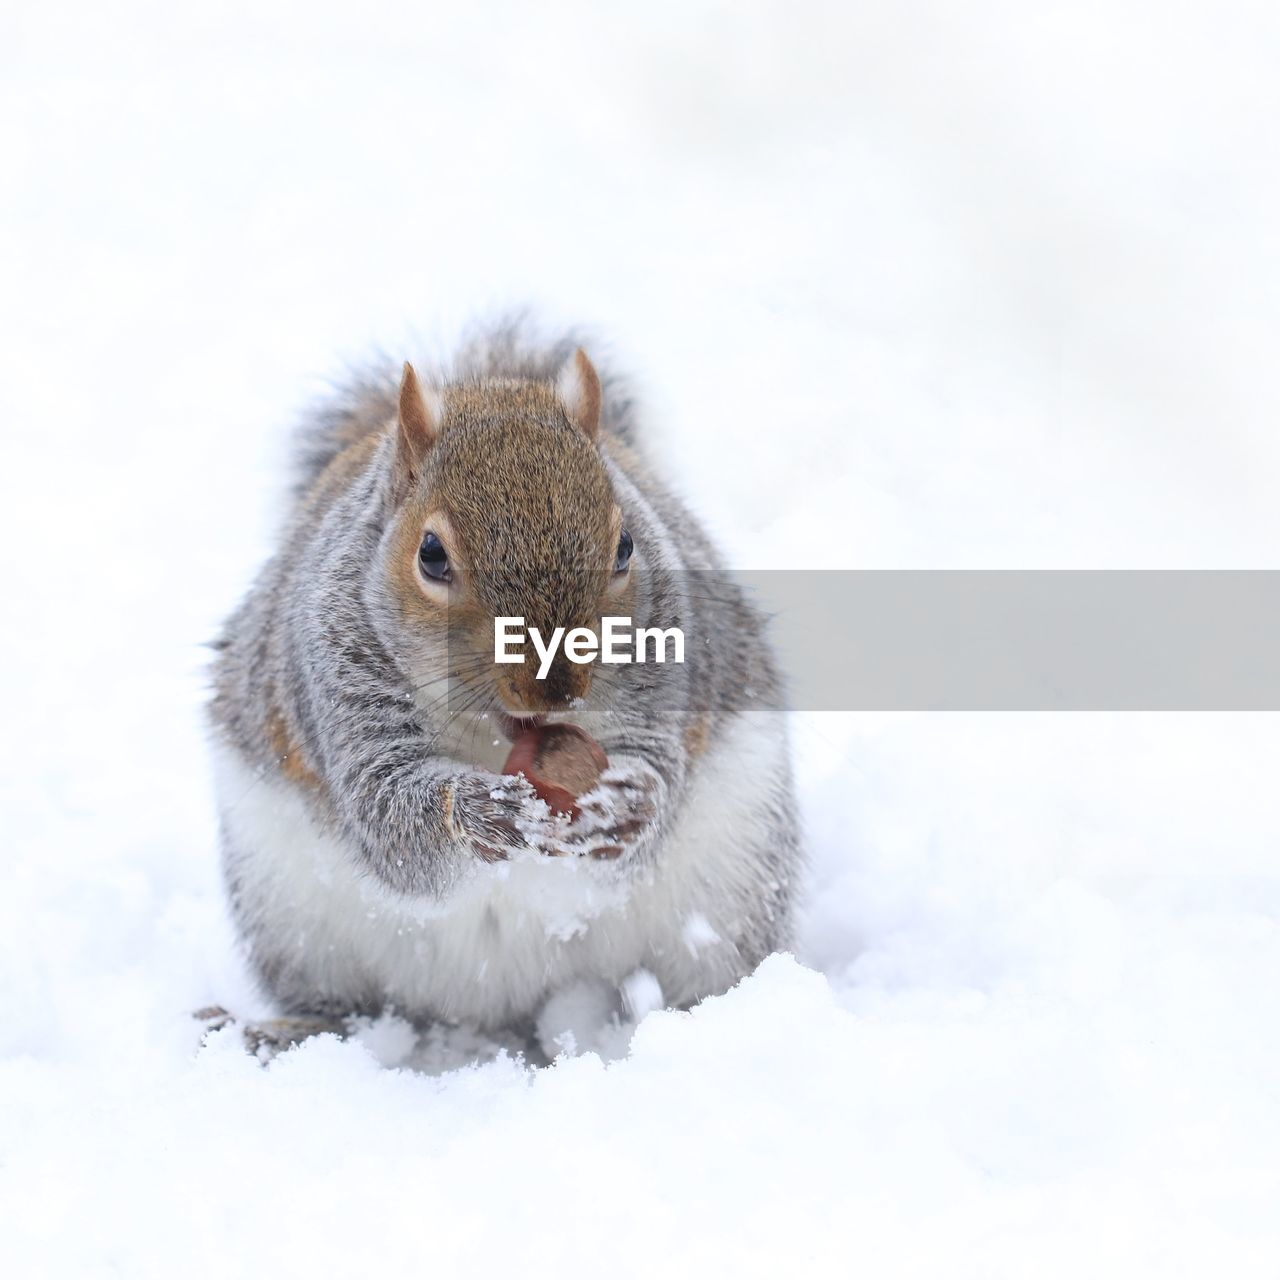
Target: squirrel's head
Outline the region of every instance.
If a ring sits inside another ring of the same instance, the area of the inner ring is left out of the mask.
[[[547,638],[558,628],[586,627],[597,634],[603,614],[627,614],[632,544],[600,450],[601,382],[587,355],[579,348],[553,381],[491,380],[423,387],[408,363],[401,382],[391,492],[394,509],[388,542],[393,591],[404,624],[426,637],[446,637],[450,673],[510,717],[523,718],[560,710],[588,695],[593,666],[570,661],[561,648],[545,678],[537,679],[539,664],[530,645],[520,664],[497,664],[494,654],[495,618],[521,618]]]

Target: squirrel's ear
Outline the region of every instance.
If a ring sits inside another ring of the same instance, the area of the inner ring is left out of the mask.
[[[423,389],[411,364],[404,364],[399,396],[398,423],[398,459],[403,470],[411,476],[416,474],[422,462],[438,437],[442,413],[439,394],[433,389]]]
[[[602,404],[602,388],[597,372],[583,349],[579,347],[562,368],[557,378],[556,391],[570,418],[589,440],[595,441],[599,429]]]

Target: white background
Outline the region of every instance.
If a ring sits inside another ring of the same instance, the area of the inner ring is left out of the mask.
[[[516,302],[597,330],[646,392],[645,434],[738,565],[772,567],[1277,567],[1280,379],[1280,26],[1269,4],[947,3],[856,4],[13,5],[0,13],[0,595],[0,831],[0,1264],[7,1275],[1274,1275],[1280,1262],[1278,727],[1274,716],[803,716],[794,731],[814,871],[799,950],[692,1015],[652,1015],[622,1063],[582,1057],[532,1075],[508,1060],[437,1076],[398,1070],[404,1030],[387,1023],[358,1043],[314,1042],[263,1071],[222,1035],[201,1052],[190,1010],[214,1000],[260,1014],[221,905],[201,717],[206,642],[268,551],[280,508],[284,431],[349,362],[442,349],[468,317]]]

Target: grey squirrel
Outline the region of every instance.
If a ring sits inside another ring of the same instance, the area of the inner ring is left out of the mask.
[[[234,917],[258,979],[286,1016],[323,1021],[390,1009],[420,1025],[440,1021],[493,1031],[531,1027],[550,997],[584,979],[622,990],[637,971],[653,975],[663,1004],[682,1008],[731,986],[771,952],[788,945],[801,859],[781,685],[759,616],[724,569],[697,521],[648,467],[631,398],[569,338],[541,347],[507,326],[474,339],[445,371],[368,380],[299,433],[294,502],[278,548],[216,642],[211,715],[224,874]],[[597,627],[605,614],[684,632],[689,655],[682,665],[572,663],[562,650],[541,680],[535,663],[495,663],[494,618],[519,617],[540,628]],[[547,804],[527,773],[502,773],[504,759],[524,734],[570,723],[608,762],[568,815]]]

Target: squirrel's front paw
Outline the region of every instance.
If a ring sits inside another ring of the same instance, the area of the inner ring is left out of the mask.
[[[452,835],[467,842],[483,860],[491,862],[507,859],[514,854],[529,851],[557,853],[555,833],[565,822],[553,816],[527,780],[523,776],[493,775],[478,772],[460,775],[450,780],[445,789],[446,824]]]
[[[559,851],[565,854],[612,860],[642,844],[655,828],[661,808],[664,785],[658,774],[643,762],[617,760],[603,773],[593,789],[577,799],[578,814],[570,824],[556,833]]]

